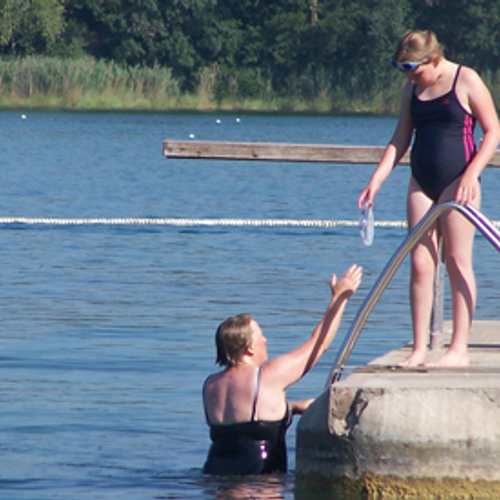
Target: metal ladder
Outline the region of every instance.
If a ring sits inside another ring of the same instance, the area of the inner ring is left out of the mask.
[[[500,253],[500,233],[489,219],[480,212],[470,205],[460,205],[454,202],[447,202],[432,207],[401,244],[387,264],[361,306],[331,367],[325,386],[326,389],[332,384],[340,380],[345,365],[358,339],[368,317],[403,261],[420,240],[423,235],[442,214],[451,210],[456,210],[471,222]],[[442,331],[442,305],[435,302],[433,314],[433,331]],[[444,273],[438,270],[437,275],[441,283],[436,283],[435,290],[442,290],[442,282]],[[438,293],[441,302],[443,293]]]

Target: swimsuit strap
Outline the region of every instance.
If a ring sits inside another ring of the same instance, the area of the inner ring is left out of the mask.
[[[457,83],[459,77],[460,71],[462,67],[463,66],[459,65],[453,82],[452,91],[455,92],[456,83]]]
[[[260,367],[258,367],[256,371],[256,375],[255,388],[253,404],[252,409],[251,421],[255,421],[256,409],[258,395],[260,380]]]
[[[208,417],[208,413],[207,408],[205,401],[205,388],[207,384],[208,378],[208,376],[204,381],[202,393],[203,395],[203,405],[206,423],[210,426],[212,425]]]
[[[463,66],[459,65],[456,72],[451,90],[451,92],[455,93],[455,89],[459,76],[462,67]],[[418,100],[418,96],[416,96],[416,93],[417,85],[413,84],[412,89],[412,95],[416,97]]]

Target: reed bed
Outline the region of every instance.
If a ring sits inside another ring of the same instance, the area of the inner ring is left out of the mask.
[[[76,60],[46,57],[32,57],[20,59],[3,59],[0,63],[0,106],[5,108],[22,106],[27,107],[54,107],[76,109],[140,109],[168,108],[178,102],[181,94],[177,81],[173,78],[169,69],[158,67],[124,67],[112,62],[97,61],[91,58],[85,58]]]
[[[38,56],[23,58],[0,58],[0,109],[129,110],[223,110],[280,111],[396,113],[399,107],[401,89],[405,79],[395,78],[393,73],[385,79],[368,82],[330,74],[325,70],[317,71],[307,68],[295,78],[287,79],[286,87],[279,90],[274,89],[272,75],[265,75],[260,69],[225,70],[215,65],[200,69],[195,75],[191,91],[182,90],[181,82],[174,77],[170,69],[161,66],[147,67],[129,67],[88,57],[77,59]],[[483,75],[496,102],[500,104],[500,77],[497,73]]]

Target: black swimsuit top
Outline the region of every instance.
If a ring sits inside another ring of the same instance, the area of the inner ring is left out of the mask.
[[[285,438],[287,428],[291,425],[292,416],[288,404],[284,417],[277,421],[268,421],[256,420],[255,416],[260,377],[260,367],[256,373],[256,384],[251,421],[226,425],[208,423],[210,427],[210,437],[212,442],[206,462],[203,468],[203,473],[214,474],[254,474],[280,472],[286,472],[287,466],[286,442]]]

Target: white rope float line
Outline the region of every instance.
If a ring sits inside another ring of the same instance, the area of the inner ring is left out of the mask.
[[[2,217],[0,220],[0,225],[13,225],[17,224],[36,225],[146,225],[169,226],[279,226],[312,227],[358,227],[358,221],[340,220],[305,220],[283,219],[200,219],[174,218],[76,218],[72,219],[68,218],[39,218],[17,217]],[[406,221],[376,221],[374,226],[383,227],[406,227]]]
[[[297,227],[358,227],[358,221],[346,220],[307,220],[285,219],[232,219],[228,218],[218,219],[160,218],[46,218],[10,217],[0,217],[0,225],[14,225],[18,224],[31,225],[68,225],[137,225],[170,226],[186,227],[191,226],[251,226],[262,227],[266,226]],[[381,220],[374,223],[375,227],[386,227],[396,228],[407,227],[406,221],[395,221]],[[493,225],[500,228],[500,221],[493,221]]]

